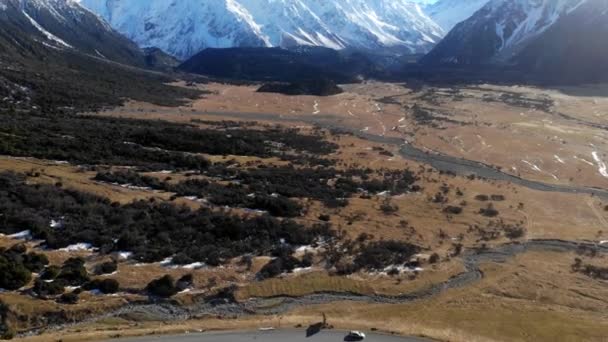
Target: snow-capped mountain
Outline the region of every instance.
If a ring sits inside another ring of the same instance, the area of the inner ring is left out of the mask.
[[[477,11],[487,4],[489,0],[438,0],[436,3],[429,4],[424,7],[425,12],[446,32],[448,32],[452,29],[459,23],[469,18]]]
[[[107,23],[91,12],[72,0],[0,0],[0,46],[3,53],[29,53],[43,49],[62,50],[83,53],[123,63],[137,65],[144,65],[144,53],[132,42],[111,28]]]
[[[116,29],[143,47],[156,46],[180,58],[185,59],[206,48],[245,47],[268,47],[301,45],[322,46],[336,49],[349,48],[372,49],[394,47],[417,53],[429,51],[443,36],[444,31],[427,16],[416,3],[405,0],[193,0],[80,0],[82,4],[105,19]]]
[[[423,59],[424,63],[462,64],[504,63],[508,62],[530,43],[541,36],[555,24],[570,14],[584,3],[599,2],[604,0],[491,0],[470,18],[459,24]]]
[[[608,78],[608,45],[605,40],[608,35],[608,0],[585,0],[579,6],[571,7],[568,14],[563,16],[536,38],[527,43],[515,56],[511,57],[510,62],[529,73],[541,74],[549,81],[555,81],[565,83],[605,82]]]

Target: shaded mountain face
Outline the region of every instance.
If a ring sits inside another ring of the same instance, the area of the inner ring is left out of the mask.
[[[0,0],[0,43],[5,53],[16,52],[26,52],[32,53],[41,48],[59,50],[71,50],[126,64],[143,66],[145,62],[143,52],[132,42],[117,32],[91,12],[82,7],[77,3],[71,0]],[[31,46],[28,42],[33,43],[38,46]]]
[[[559,20],[542,34],[527,45],[522,51],[512,58],[512,62],[528,72],[543,75],[547,81],[566,83],[595,82],[604,82],[608,80],[608,45],[605,40],[608,35],[608,0],[591,0],[585,2],[571,12]]]
[[[146,56],[136,45],[115,31],[97,16],[70,0],[0,0],[0,110],[30,111],[35,108],[46,110],[94,110],[106,105],[118,105],[126,98],[145,99],[155,102],[172,102],[170,94],[177,94],[180,99],[192,95],[162,84],[171,80],[167,77],[138,68],[146,66]]]
[[[536,80],[551,82],[590,82],[608,80],[607,52],[605,38],[608,33],[608,0],[492,0],[469,19],[459,24],[448,34],[444,40],[422,59],[423,65],[470,67],[508,68]]]
[[[358,53],[352,53],[320,47],[313,47],[301,46],[288,49],[280,48],[245,48],[205,49],[182,64],[179,69],[183,71],[216,77],[230,79],[258,81],[275,81],[292,82],[322,78],[333,80],[337,82],[354,82],[359,75],[369,75],[374,73],[374,65],[365,55]]]
[[[104,18],[116,29],[143,47],[156,46],[181,59],[186,59],[207,48],[250,47],[289,47],[297,45],[321,46],[335,49],[352,48],[374,49],[398,47],[409,53],[426,52],[443,37],[443,30],[430,19],[417,4],[405,0],[182,0],[81,0],[82,4]]]
[[[477,11],[487,4],[490,0],[438,0],[437,2],[425,6],[424,11],[446,32],[448,32],[454,28],[457,24],[469,18]]]
[[[459,24],[423,59],[423,63],[432,64],[442,64],[473,65],[487,63],[506,63],[532,41],[538,38],[557,22],[587,0],[492,0],[470,18]]]

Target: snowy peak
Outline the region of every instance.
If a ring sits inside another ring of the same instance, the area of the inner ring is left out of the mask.
[[[105,19],[116,29],[143,47],[156,46],[178,57],[185,59],[206,48],[247,47],[287,47],[297,45],[321,46],[335,49],[352,48],[374,49],[388,47],[397,47],[412,52],[426,52],[443,37],[444,31],[427,16],[416,3],[405,0],[183,0],[81,0],[82,4]]]
[[[495,63],[506,63],[529,43],[544,33],[559,20],[573,11],[586,2],[595,0],[491,0],[468,19],[457,25],[449,33],[422,61],[428,63],[470,64]]]
[[[469,0],[465,1],[461,0],[440,0],[432,4],[425,6],[425,11],[445,32],[449,32],[452,29],[459,23],[471,17],[476,12],[488,3],[489,0]]]

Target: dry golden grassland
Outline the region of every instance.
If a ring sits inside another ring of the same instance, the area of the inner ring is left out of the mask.
[[[301,128],[304,133],[312,130],[310,118],[323,117],[347,128],[402,138],[418,146],[500,166],[507,172],[542,181],[578,185],[607,187],[608,181],[599,171],[591,150],[606,151],[608,142],[601,131],[583,122],[602,123],[602,111],[608,108],[608,100],[537,89],[487,86],[458,89],[463,98],[457,100],[444,89],[434,90],[437,103],[430,104],[404,85],[373,83],[347,86],[344,95],[326,98],[255,93],[255,88],[213,84],[204,86],[213,93],[178,109],[133,102],[98,115],[165,120],[190,124],[195,120],[246,120],[233,112],[252,113],[250,121]],[[318,292],[342,292],[395,295],[419,290],[444,281],[465,270],[460,258],[449,256],[455,242],[468,247],[497,245],[511,241],[503,235],[495,240],[482,240],[475,228],[492,230],[496,225],[520,225],[526,229],[525,239],[608,240],[608,203],[590,195],[540,192],[508,183],[439,174],[428,166],[403,159],[396,146],[374,143],[350,135],[326,136],[341,147],[331,156],[338,169],[363,168],[394,170],[409,168],[420,177],[421,192],[390,197],[351,198],[345,208],[329,209],[317,201],[303,199],[305,214],[298,221],[316,223],[321,214],[329,215],[332,227],[344,233],[343,238],[354,240],[362,233],[371,234],[374,240],[404,240],[421,245],[424,254],[439,253],[442,262],[425,266],[416,278],[407,273],[394,278],[381,274],[357,274],[346,277],[330,276],[321,261],[311,270],[258,282],[254,276],[269,259],[256,257],[249,272],[234,261],[222,268],[191,270],[165,267],[159,264],[141,265],[121,260],[115,277],[124,288],[141,289],[151,280],[167,273],[177,277],[192,272],[195,285],[192,292],[177,297],[183,304],[225,285],[237,284],[239,301],[252,297],[297,296]],[[184,322],[139,322],[118,317],[70,328],[63,332],[27,338],[23,341],[76,341],[155,333],[175,333],[205,329],[253,329],[263,326],[292,326],[316,322],[326,312],[331,324],[338,328],[376,329],[453,341],[605,341],[608,335],[607,284],[570,271],[575,254],[537,251],[522,254],[502,264],[490,263],[482,265],[484,279],[468,287],[449,290],[435,297],[406,304],[333,303],[298,308],[280,317],[246,317],[220,320],[213,317]],[[133,189],[92,181],[96,173],[53,161],[0,157],[0,170],[40,175],[28,177],[28,183],[53,184],[94,194],[122,203],[143,199],[169,200],[173,193]],[[19,328],[35,326],[36,313],[66,310],[68,318],[105,312],[137,297],[122,294],[112,297],[84,296],[80,304],[72,307],[13,294],[0,294],[0,299],[28,318]],[[554,102],[552,111],[524,109],[496,101],[484,101],[484,94],[496,96],[506,92],[518,92],[534,98],[550,97]],[[276,158],[257,158],[241,156],[205,156],[215,163],[229,162],[238,168],[287,164]],[[413,104],[428,107],[466,125],[441,122],[437,128],[421,124],[412,115]],[[500,215],[489,219],[478,213],[489,204],[475,199],[479,195],[504,195],[505,201],[492,201]],[[175,183],[188,178],[185,173],[149,173],[145,174]],[[60,264],[75,253],[44,250],[53,264]],[[107,258],[88,252],[80,252],[90,269]],[[386,200],[399,208],[387,216],[379,208]],[[463,214],[449,216],[444,210],[448,205],[463,207]],[[204,204],[179,198],[174,203],[198,207]],[[276,121],[255,116],[261,113],[282,114]],[[445,203],[437,203],[432,199],[447,188]],[[19,242],[0,236],[0,248]],[[376,101],[391,95],[399,104]],[[605,259],[592,259],[585,262],[605,265]],[[558,116],[556,112],[578,117],[579,121]],[[378,146],[395,155],[379,154]]]

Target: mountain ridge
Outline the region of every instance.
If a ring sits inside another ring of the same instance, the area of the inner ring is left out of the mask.
[[[143,47],[155,46],[184,60],[207,48],[252,47],[290,47],[296,45],[307,45],[327,47],[335,49],[354,48],[375,49],[401,47],[406,53],[425,53],[444,35],[443,30],[426,15],[418,4],[405,0],[341,0],[329,2],[324,0],[219,0],[184,0],[176,1],[152,0],[144,2],[113,0],[80,0],[81,4],[105,19],[116,29]]]

